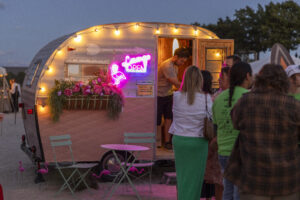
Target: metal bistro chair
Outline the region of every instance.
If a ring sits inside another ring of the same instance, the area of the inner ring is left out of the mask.
[[[151,144],[150,150],[151,149],[155,149],[156,140],[155,137],[156,137],[155,133],[124,133],[124,143],[127,144],[143,144],[141,143],[147,144]],[[142,168],[140,171],[144,168],[148,168],[147,172],[146,172],[139,176],[133,176],[137,179],[139,179],[147,175],[149,175],[149,184],[150,192],[152,192],[151,180],[152,178],[152,167],[154,164],[154,163],[153,159],[149,160],[140,160],[140,162],[132,163],[126,163],[127,168],[128,167],[130,166],[133,168],[137,169]],[[129,171],[131,171],[130,168]]]
[[[74,158],[71,146],[72,144],[70,135],[60,135],[58,136],[50,136],[51,146],[52,147],[55,164],[61,176],[64,181],[64,184],[62,185],[57,193],[58,194],[65,189],[68,188],[72,194],[73,196],[77,187],[83,182],[87,189],[91,189],[90,188],[87,183],[86,184],[85,178],[92,168],[98,164],[96,163],[75,163]],[[63,165],[57,161],[56,149],[57,149],[60,148],[69,149],[70,154],[72,161],[69,166],[65,164]],[[73,169],[71,174],[68,176],[64,173],[63,172],[64,169]],[[73,185],[69,183],[74,179],[79,182],[73,184]],[[87,170],[83,173],[80,172],[79,169],[85,169]]]

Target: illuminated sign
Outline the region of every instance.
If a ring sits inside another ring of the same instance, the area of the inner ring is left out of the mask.
[[[123,67],[125,68],[126,72],[133,73],[145,73],[147,72],[147,68],[148,62],[151,58],[151,56],[150,55],[146,55],[134,57],[131,58],[131,57],[127,55],[125,58],[125,60],[122,64]]]
[[[111,76],[114,82],[113,83],[113,84],[118,86],[122,80],[126,80],[126,76],[121,72],[120,72],[118,68],[120,67],[116,64],[112,64],[111,69]]]

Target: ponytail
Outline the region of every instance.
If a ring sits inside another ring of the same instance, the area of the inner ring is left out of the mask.
[[[242,85],[244,81],[247,77],[247,74],[252,75],[252,71],[251,67],[248,63],[244,62],[239,62],[235,64],[234,64],[231,69],[230,72],[230,80],[229,93],[229,97],[228,104],[230,108],[232,105],[232,98],[234,94],[234,90],[236,86],[238,86]]]

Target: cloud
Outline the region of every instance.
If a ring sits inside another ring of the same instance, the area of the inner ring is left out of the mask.
[[[5,4],[4,3],[0,1],[0,10],[6,9],[5,8]]]

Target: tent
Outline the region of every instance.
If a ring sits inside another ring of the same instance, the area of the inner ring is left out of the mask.
[[[8,93],[9,86],[5,77],[7,76],[6,68],[0,67],[0,112],[9,112],[11,111],[10,96],[9,91]]]
[[[264,65],[270,63],[270,56],[266,56],[268,57],[265,57],[261,59],[250,63],[253,73],[253,74],[257,74]],[[294,56],[291,56],[294,61],[294,63],[300,65],[300,59]]]

